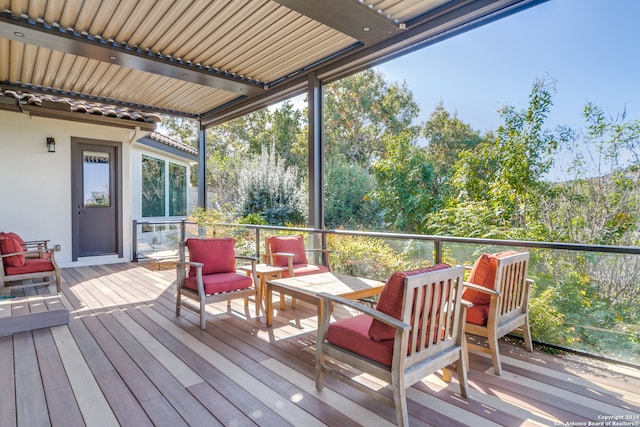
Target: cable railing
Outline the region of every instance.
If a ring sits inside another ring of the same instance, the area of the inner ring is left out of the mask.
[[[204,226],[185,220],[173,221],[134,222],[133,261],[149,259],[158,262],[177,259],[178,241],[191,237],[235,237],[238,254],[260,257],[265,252],[264,241],[268,235],[299,233],[305,236],[308,247],[332,250],[331,261],[334,271],[383,281],[395,271],[421,267],[441,262],[471,266],[480,254],[509,250],[527,250],[531,254],[528,274],[535,282],[529,309],[533,336],[538,345],[553,351],[571,351],[635,366],[640,366],[640,325],[637,307],[640,293],[640,247],[575,244],[571,243],[489,239],[397,233],[283,227],[245,224],[221,223]],[[321,259],[313,262],[327,262]]]

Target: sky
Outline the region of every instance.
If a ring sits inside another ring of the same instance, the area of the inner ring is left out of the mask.
[[[377,67],[391,81],[406,82],[422,110],[419,121],[425,121],[441,100],[448,111],[457,113],[459,118],[481,132],[497,129],[501,122],[497,110],[504,105],[510,105],[519,110],[527,107],[528,97],[535,79],[542,78],[555,81],[554,103],[548,121],[549,125],[562,124],[574,127],[582,125],[581,112],[586,102],[591,101],[612,117],[626,110],[628,118],[640,119],[640,22],[640,0],[551,0],[547,2],[453,37]]]

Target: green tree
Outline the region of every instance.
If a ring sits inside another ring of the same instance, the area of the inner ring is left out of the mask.
[[[443,102],[440,102],[431,114],[429,120],[423,125],[422,135],[426,140],[426,146],[427,158],[434,170],[433,179],[430,184],[430,190],[434,199],[441,201],[447,198],[450,194],[449,183],[453,173],[453,165],[458,159],[459,154],[464,151],[473,150],[482,140],[480,133],[472,129],[470,125],[459,119],[456,114],[449,113],[444,107]]]
[[[426,152],[415,145],[408,134],[401,134],[396,136],[386,136],[385,141],[385,155],[375,163],[372,169],[377,185],[372,194],[384,209],[385,218],[394,230],[408,232],[421,232],[426,215],[434,210],[436,204],[427,186],[433,179],[433,169],[427,158]]]
[[[300,169],[306,169],[307,158],[306,154],[306,150],[302,151],[296,146],[298,141],[306,139],[306,132],[304,128],[305,118],[303,111],[294,108],[294,106],[290,101],[286,101],[278,108],[273,111],[271,115],[272,123],[271,122],[270,132],[272,140],[271,142],[275,148],[277,153],[284,159],[287,166],[295,165]]]
[[[542,80],[534,82],[527,109],[519,111],[514,106],[505,106],[498,111],[504,122],[497,130],[495,135],[487,135],[475,149],[463,152],[454,166],[452,183],[455,190],[455,199],[449,201],[448,205],[453,206],[462,201],[486,202],[494,214],[492,218],[501,218],[501,228],[511,231],[514,238],[518,235],[512,231],[517,229],[520,239],[527,235],[527,227],[534,230],[538,227],[537,214],[538,202],[542,195],[551,191],[544,179],[552,166],[559,146],[570,138],[570,132],[562,128],[554,130],[544,129],[544,123],[552,105],[552,95],[553,85]]]
[[[326,163],[325,174],[325,210],[324,217],[327,228],[342,228],[357,229],[361,228],[372,229],[380,229],[383,223],[380,207],[376,201],[370,198],[369,193],[375,188],[375,180],[364,167],[354,164],[349,164],[341,160],[331,159]]]
[[[355,163],[368,168],[385,152],[385,139],[393,135],[408,134],[413,138],[419,136],[419,127],[412,124],[419,114],[419,107],[405,83],[401,84],[387,82],[382,74],[374,70],[368,70],[340,80],[325,87],[325,105],[324,109],[325,139],[327,158],[342,157],[350,163]]]
[[[576,154],[569,170],[573,179],[555,185],[555,192],[543,198],[543,206],[540,210],[540,216],[548,228],[550,237],[558,241],[608,245],[622,245],[635,246],[640,242],[637,224],[639,219],[640,195],[637,190],[640,177],[640,169],[637,162],[639,157],[640,126],[638,121],[627,121],[625,115],[615,117],[607,117],[602,109],[589,102],[585,106],[583,112],[585,127],[583,131],[577,132],[576,143],[582,150]]]
[[[250,154],[256,154],[261,152],[263,146],[270,147],[273,139],[270,134],[270,130],[272,119],[271,113],[265,108],[229,121],[211,128],[207,129],[206,139],[207,141],[207,158],[214,153],[224,156],[232,156],[241,157]]]
[[[162,116],[162,120],[160,126],[160,131],[171,138],[196,148],[198,147],[198,122],[195,120],[181,117],[171,116]]]
[[[528,212],[531,206],[536,207],[539,198],[548,188],[544,179],[554,162],[554,156],[561,142],[565,140],[566,133],[545,129],[544,123],[552,105],[552,92],[554,85],[538,79],[534,84],[529,97],[529,105],[526,110],[518,111],[512,106],[506,106],[498,110],[505,123],[498,128],[491,152],[497,159],[497,163],[501,166],[496,170],[495,180],[491,183],[490,192],[495,208],[501,208],[505,214],[505,219],[509,218],[510,226],[526,228],[529,213],[535,214],[535,211]]]

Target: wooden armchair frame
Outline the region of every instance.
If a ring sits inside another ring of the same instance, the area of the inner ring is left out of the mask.
[[[55,260],[54,249],[50,249],[44,250],[44,244],[40,243],[36,245],[39,249],[34,251],[17,252],[8,254],[0,255],[0,291],[4,292],[13,289],[19,289],[38,286],[48,286],[52,284],[50,279],[54,278],[56,287],[58,294],[61,290],[61,275],[59,267]],[[27,263],[34,259],[43,259],[48,258],[52,266],[51,270],[18,274],[6,274],[6,268],[4,265],[4,258],[10,257],[16,255],[24,255]],[[18,285],[10,285],[11,282],[17,282],[19,281],[30,281],[30,283],[25,283]]]
[[[466,305],[461,299],[464,268],[459,266],[404,278],[404,290],[402,320],[350,300],[326,294],[319,294],[324,305],[316,345],[316,389],[322,390],[324,383],[324,375],[329,374],[396,408],[397,425],[409,426],[406,398],[406,388],[435,371],[444,368],[443,379],[450,382],[451,376],[450,366],[455,363],[462,397],[468,397],[466,342],[464,332]],[[391,365],[387,366],[362,355],[330,343],[326,339],[329,330],[332,304],[341,304],[390,326],[396,331],[393,340],[393,353]],[[393,392],[393,399],[388,398],[347,376],[341,368],[332,368],[328,360],[349,365],[355,369],[374,376],[390,384]],[[440,282],[444,284],[442,294],[449,296],[442,299],[439,307],[433,295]],[[423,315],[414,316],[413,313],[428,313],[428,317]]]
[[[528,314],[528,303],[530,291],[533,281],[526,278],[529,258],[529,252],[524,252],[499,258],[498,261],[493,289],[465,282],[464,287],[469,288],[490,296],[489,311],[486,325],[478,325],[466,322],[465,333],[482,337],[486,339],[486,345],[470,342],[468,343],[469,351],[473,351],[490,354],[495,374],[500,376],[502,372],[498,341],[502,337],[518,328],[522,329],[525,347],[530,353],[533,349]],[[467,271],[472,268],[466,267]]]
[[[229,304],[231,299],[241,298],[245,298],[245,306],[248,306],[248,297],[254,297],[256,302],[256,317],[260,316],[260,305],[258,283],[256,271],[256,267],[258,259],[254,257],[242,256],[235,256],[235,260],[242,260],[251,262],[251,271],[250,275],[254,285],[250,288],[206,295],[203,280],[203,270],[204,264],[198,262],[186,261],[185,252],[186,242],[179,242],[179,261],[176,266],[177,274],[176,315],[180,315],[181,308],[183,306],[200,315],[200,327],[204,330],[206,326],[206,304],[225,301]],[[196,268],[197,291],[187,288],[184,284],[185,280],[188,276],[186,269],[190,267]],[[197,306],[182,298],[184,297],[197,302]],[[243,272],[238,275],[247,276]]]
[[[289,277],[294,277],[295,275],[294,262],[295,253],[277,252],[271,252],[271,239],[280,237],[282,236],[269,236],[265,238],[265,253],[263,256],[263,262],[272,266],[276,265],[273,257],[277,256],[287,257],[287,266]],[[304,247],[305,252],[315,254],[319,253],[323,255],[326,266],[329,272],[332,272],[332,268],[331,264],[330,255],[333,251],[319,248],[308,248]]]

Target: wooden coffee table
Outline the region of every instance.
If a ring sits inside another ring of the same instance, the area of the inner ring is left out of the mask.
[[[278,292],[282,295],[289,295],[294,298],[317,305],[318,318],[320,318],[322,307],[321,300],[317,295],[322,292],[350,299],[356,299],[373,296],[379,294],[384,286],[384,282],[335,273],[319,273],[310,275],[274,280],[268,280],[266,284],[266,296],[267,326],[272,326],[273,316],[273,305],[272,292]],[[281,309],[283,309],[283,299],[281,298]]]

